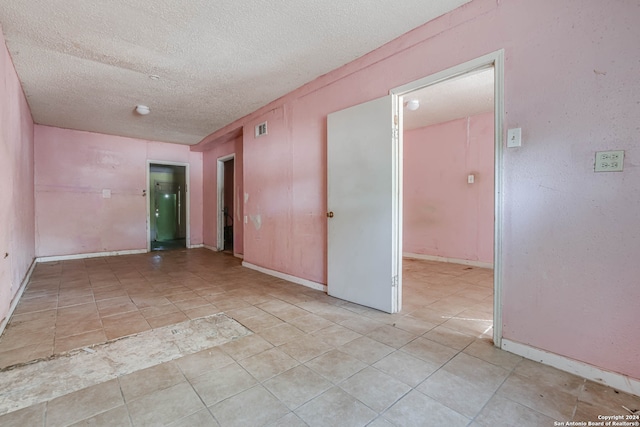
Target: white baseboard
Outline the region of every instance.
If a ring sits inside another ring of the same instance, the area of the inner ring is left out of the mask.
[[[202,248],[204,247],[204,244],[198,244],[194,245],[190,245],[189,248],[189,249],[193,249]]]
[[[633,395],[640,396],[640,380],[629,377],[625,375],[604,370],[589,364],[520,343],[503,338],[502,341],[502,349],[531,360],[545,364],[570,373]]]
[[[71,260],[94,258],[98,257],[113,256],[123,255],[138,254],[147,253],[147,249],[137,249],[135,250],[128,250],[114,251],[91,253],[75,254],[71,255],[51,256],[37,257],[35,261],[39,263],[44,262]]]
[[[327,290],[326,285],[280,272],[262,267],[243,261],[241,266],[251,269],[285,280],[308,287],[317,290],[326,292]]]
[[[438,256],[428,255],[423,254],[407,253],[403,253],[403,257],[408,258],[449,263],[453,263],[472,266],[482,268],[488,268],[493,269],[493,263],[453,258],[442,257]]]
[[[234,253],[233,255],[238,258],[240,259],[244,259],[244,255],[239,253]]]
[[[204,244],[203,243],[203,247],[209,250],[214,252],[218,252],[218,249],[216,247]]]
[[[0,336],[2,335],[17,306],[34,270],[36,265],[36,259],[34,258],[25,276],[22,281],[18,290],[14,296],[12,300],[7,314],[0,324]]]

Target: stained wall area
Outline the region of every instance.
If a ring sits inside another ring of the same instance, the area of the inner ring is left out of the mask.
[[[488,264],[493,263],[494,183],[494,116],[492,112],[411,130],[403,132],[403,252],[414,255],[426,255],[465,261],[476,261]],[[468,183],[469,174],[474,175],[474,183]]]
[[[35,131],[36,256],[41,257],[132,250],[147,250],[146,224],[147,220],[147,160],[188,163],[190,167],[188,189],[190,208],[190,229],[191,245],[202,244],[202,154],[193,152],[186,146],[49,127],[36,124]],[[110,197],[104,197],[103,190],[110,191]]]
[[[0,198],[0,293],[0,324],[7,315],[11,304],[16,296],[34,258],[34,181],[33,174],[34,126],[30,111],[0,29]]]
[[[635,378],[640,378],[640,338],[636,332],[637,312],[640,241],[640,204],[638,125],[639,110],[637,77],[640,33],[640,4],[633,0],[610,2],[585,1],[475,0],[306,85],[204,139],[202,145],[238,127],[252,128],[265,119],[269,121],[269,137],[260,140],[245,132],[244,140],[245,214],[257,221],[245,227],[245,261],[317,282],[326,283],[326,114],[386,95],[389,90],[500,49],[505,53],[505,128],[523,128],[523,147],[505,150],[503,157],[503,215],[502,230],[503,336],[507,339]],[[593,173],[595,151],[625,149],[624,173]]]

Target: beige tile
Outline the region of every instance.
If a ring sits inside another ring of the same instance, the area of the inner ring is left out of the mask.
[[[471,383],[482,384],[484,388],[496,389],[502,384],[509,374],[508,370],[494,365],[480,359],[461,353],[460,353],[442,367],[442,369],[466,380]]]
[[[239,361],[240,365],[246,369],[251,375],[261,382],[273,377],[299,364],[300,363],[276,347]]]
[[[471,381],[444,370],[439,370],[417,387],[417,390],[450,408],[470,418],[475,417],[483,407],[495,393],[496,388],[484,384]]]
[[[334,349],[316,358],[305,363],[305,365],[335,384],[339,383],[368,366],[361,361],[344,352]]]
[[[411,387],[372,367],[369,367],[357,373],[340,384],[339,387],[375,411],[380,413],[392,405],[403,396],[411,390]]]
[[[60,338],[56,338],[55,342],[54,351],[56,354],[94,344],[103,343],[107,341],[106,336],[103,329],[101,327],[100,329],[88,332],[81,333],[73,336]]]
[[[401,348],[401,351],[405,352],[413,356],[437,365],[441,365],[447,362],[456,355],[459,351],[424,338],[417,338]]]
[[[268,425],[268,427],[307,427],[307,424],[303,421],[294,413],[290,413]]]
[[[542,385],[527,378],[514,373],[510,375],[498,391],[498,394],[504,397],[528,407],[549,417],[558,420],[569,420],[572,416],[577,403],[577,397],[569,393],[559,390],[551,385]]]
[[[168,388],[186,380],[174,362],[167,362],[126,375],[119,378],[120,386],[125,399],[128,402],[139,398],[150,393]]]
[[[292,304],[277,300],[272,300],[258,305],[261,309],[279,318],[280,319],[288,322],[299,317],[305,316],[309,314],[309,312],[296,306]]]
[[[514,373],[527,378],[532,382],[546,387],[547,386],[556,388],[558,390],[577,396],[580,392],[585,382],[584,379],[571,374],[543,364],[526,359],[522,359],[514,369]]]
[[[141,308],[140,311],[146,319],[147,318],[156,317],[171,314],[169,313],[181,312],[174,304],[169,303],[169,304],[160,305],[151,307]]]
[[[408,315],[410,316],[404,316],[394,322],[393,326],[397,328],[401,329],[414,335],[414,336],[418,336],[423,334],[434,328],[439,325]]]
[[[239,393],[257,384],[257,380],[253,377],[237,363],[233,363],[224,367],[199,376],[191,380],[191,383],[198,394],[208,407]]]
[[[262,386],[256,386],[237,395],[221,402],[215,405],[210,408],[211,412],[221,425],[225,426],[234,427],[261,426],[274,421],[284,416],[289,412],[285,405],[278,400]]]
[[[240,322],[242,324],[254,332],[258,333],[264,331],[264,330],[283,323],[280,319],[268,313],[264,313],[259,315],[247,318]]]
[[[141,313],[140,314],[137,310],[133,312],[115,315],[108,317],[102,319],[105,332],[108,339],[112,339],[126,336],[152,329]]]
[[[47,403],[46,426],[62,426],[71,424],[91,417],[124,404],[118,381],[114,379],[94,386],[90,387],[53,399]]]
[[[218,348],[211,348],[190,355],[179,358],[175,362],[183,373],[188,379],[192,379],[207,373],[224,367],[235,362],[231,357]]]
[[[381,322],[361,316],[356,316],[340,323],[340,325],[361,334],[365,335],[377,329],[383,325]]]
[[[166,389],[159,390],[128,403],[129,412],[134,425],[147,426],[155,426],[167,424],[195,413],[203,409],[204,405],[188,383],[183,382]]]
[[[514,369],[523,358],[495,347],[491,341],[478,339],[464,349],[464,353],[471,355],[509,370]]]
[[[137,307],[131,300],[128,296],[118,297],[97,301],[97,305],[100,316],[103,317],[130,312],[133,311],[137,311]]]
[[[167,425],[170,427],[219,427],[218,423],[213,417],[210,413],[208,409],[203,409],[188,416],[175,421]]]
[[[107,411],[81,421],[72,425],[73,427],[90,426],[94,426],[109,427],[116,426],[120,427],[131,426],[128,410],[126,406],[122,405]]]
[[[174,303],[177,307],[183,311],[196,308],[211,304],[207,300],[201,297],[197,296],[196,298],[186,299],[188,300],[175,301]]]
[[[46,403],[40,403],[4,415],[0,415],[0,425],[7,427],[40,427],[44,426]]]
[[[291,341],[279,347],[284,352],[300,362],[304,363],[333,349],[333,347],[322,340],[313,336],[306,335]]]
[[[439,326],[422,335],[423,337],[457,350],[461,350],[465,348],[475,340],[475,338],[469,335],[448,328],[444,326]]]
[[[285,323],[266,329],[258,334],[275,346],[279,346],[288,342],[296,340],[302,338],[305,334],[298,329],[291,325],[286,323]]]
[[[182,322],[189,320],[189,318],[183,313],[179,311],[153,317],[146,317],[147,323],[154,329]]]
[[[234,341],[227,343],[220,347],[224,351],[236,360],[241,360],[245,358],[264,351],[274,346],[258,335],[254,334],[246,336]]]
[[[517,422],[518,426],[528,427],[549,426],[553,426],[555,420],[524,406],[499,395],[494,395],[476,418],[475,421],[480,425],[488,427],[511,427]]]
[[[307,333],[312,333],[328,327],[333,325],[333,322],[332,322],[314,314],[306,314],[306,315],[287,320],[288,323],[303,331]]]
[[[373,364],[394,351],[395,349],[384,344],[367,337],[360,337],[338,348],[340,350],[347,353],[368,364]]]
[[[404,352],[396,351],[377,362],[373,366],[380,370],[414,388],[438,369],[440,365],[420,359],[414,357]]]
[[[579,396],[579,401],[606,408],[611,413],[617,413],[624,406],[640,414],[640,397],[625,393],[591,381],[586,381]]]
[[[56,324],[55,331],[56,339],[67,337],[93,331],[104,328],[102,322],[97,313],[94,315],[84,316],[80,316],[72,322],[59,322]]]
[[[256,316],[264,314],[266,312],[255,306],[248,306],[231,310],[225,311],[225,314],[234,319],[241,322],[245,319]]]
[[[332,384],[305,366],[301,365],[280,374],[264,383],[265,387],[290,409],[293,410],[330,388]]]
[[[294,412],[311,427],[342,426],[363,426],[367,424],[377,416],[377,413],[372,410],[341,389],[334,387],[302,406]]]
[[[338,347],[349,342],[361,337],[362,335],[345,327],[334,324],[333,325],[315,332],[312,335],[320,339],[330,345],[334,347]]]
[[[389,325],[385,325],[367,334],[368,337],[394,348],[400,348],[416,338],[416,335],[407,332]]]
[[[409,393],[384,413],[383,417],[394,425],[400,427],[429,426],[448,426],[446,427],[466,426],[471,420],[423,394],[415,390]]]

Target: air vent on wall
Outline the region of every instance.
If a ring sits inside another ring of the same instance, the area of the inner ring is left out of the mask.
[[[267,134],[267,123],[266,121],[264,122],[259,124],[255,126],[255,137],[259,137]]]

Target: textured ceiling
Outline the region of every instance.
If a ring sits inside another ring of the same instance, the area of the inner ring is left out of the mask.
[[[466,117],[493,111],[494,107],[494,69],[490,68],[436,84],[405,95],[404,100],[405,105],[410,100],[417,99],[420,103],[420,107],[414,111],[405,108],[403,115],[403,126],[405,130],[409,130]]]
[[[355,59],[412,29],[465,3],[470,0],[331,0],[302,2],[297,0],[108,0],[1,0],[0,19],[7,44],[36,122],[40,124],[193,145],[207,135],[315,78]],[[152,114],[142,117],[133,112],[136,104],[149,105]]]

